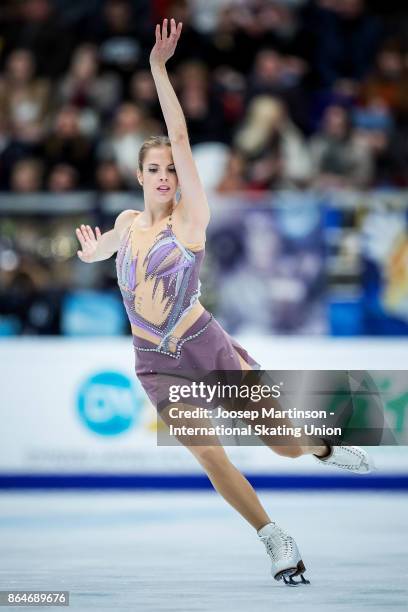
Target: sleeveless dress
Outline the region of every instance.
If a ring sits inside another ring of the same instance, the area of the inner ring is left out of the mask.
[[[210,312],[199,303],[200,287],[199,273],[205,253],[205,244],[186,243],[178,238],[173,227],[172,214],[151,228],[138,227],[135,222],[139,213],[135,212],[135,218],[122,237],[116,259],[117,279],[132,330],[136,373],[151,402],[159,411],[169,404],[168,393],[170,384],[181,385],[204,379],[212,372],[227,374],[226,378],[231,385],[231,374],[260,369],[259,365],[238,342],[226,333]],[[184,402],[195,406],[202,405],[200,398],[190,398]]]

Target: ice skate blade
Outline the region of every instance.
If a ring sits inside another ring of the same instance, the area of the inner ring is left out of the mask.
[[[306,569],[302,560],[298,562],[297,566],[292,568],[288,568],[280,572],[274,576],[275,580],[279,581],[283,578],[285,585],[292,586],[297,586],[305,584],[310,584],[310,581],[306,580],[303,575]],[[300,575],[300,580],[296,581],[293,578]]]
[[[303,575],[304,574],[300,574],[301,581],[295,581],[293,580],[293,576],[289,576],[287,579],[285,575],[284,574],[283,578],[285,585],[290,586],[294,586],[305,585],[310,584],[310,581],[306,580]]]

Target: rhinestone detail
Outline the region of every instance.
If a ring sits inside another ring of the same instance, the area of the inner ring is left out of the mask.
[[[134,278],[134,287],[129,285],[129,276],[131,267],[134,263],[135,259],[132,255],[132,245],[133,224],[131,224],[126,237],[119,249],[116,260],[118,283],[122,296],[127,314],[131,324],[139,325],[159,336],[169,332],[176,326],[182,317],[198,301],[200,294],[200,282],[197,278],[197,287],[190,296],[190,304],[183,303],[182,293],[174,293],[174,287],[170,294],[164,295],[162,301],[166,298],[167,302],[165,309],[171,308],[168,316],[162,324],[156,325],[144,318],[140,312],[135,302],[137,298],[136,283]],[[186,259],[192,265],[186,265],[186,274],[183,278],[182,284],[184,292],[189,281],[190,274],[196,258],[196,254],[180,244],[176,237],[172,231],[172,220],[173,208],[167,220],[167,230],[162,230],[156,237],[150,248],[149,253],[158,241],[163,239],[163,231],[168,231],[171,235],[172,241],[181,251]],[[181,300],[179,307],[179,312],[171,312],[177,301]],[[164,325],[168,325],[171,320],[170,329],[165,329]],[[156,266],[154,266],[153,272],[155,272]],[[175,356],[172,352],[171,356]]]
[[[134,345],[135,350],[146,352],[155,352],[169,356],[175,359],[179,359],[181,354],[181,349],[184,343],[191,339],[195,338],[204,332],[208,327],[213,319],[213,315],[210,313],[210,318],[206,324],[199,330],[195,333],[190,335],[185,338],[181,339],[178,345],[175,353],[167,351],[163,351],[162,349],[155,348],[151,348],[137,347]]]

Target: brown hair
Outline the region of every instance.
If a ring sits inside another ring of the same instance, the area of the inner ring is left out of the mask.
[[[143,163],[146,156],[148,150],[157,147],[169,146],[171,149],[171,144],[170,139],[166,136],[152,136],[145,141],[140,149],[139,154],[138,160],[139,170],[142,171],[143,167]]]

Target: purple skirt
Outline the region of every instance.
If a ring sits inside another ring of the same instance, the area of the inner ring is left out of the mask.
[[[152,403],[159,411],[169,405],[169,385],[190,385],[194,381],[204,380],[208,381],[211,374],[215,372],[215,380],[220,381],[220,376],[225,384],[239,384],[242,378],[243,369],[238,354],[252,370],[259,370],[260,366],[236,340],[226,333],[210,312],[205,310],[193,325],[179,339],[174,353],[164,352],[148,340],[133,336],[133,342],[135,353],[135,368],[136,374]],[[203,406],[202,399],[189,397],[185,404],[197,406]],[[217,403],[206,407],[214,408],[219,404],[219,400]]]

